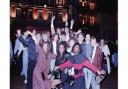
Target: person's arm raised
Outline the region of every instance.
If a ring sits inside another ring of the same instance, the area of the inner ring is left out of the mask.
[[[73,19],[72,19],[70,23],[71,23],[70,28],[71,29],[72,29],[75,22]]]
[[[55,33],[54,22],[55,16],[53,16],[51,20],[51,34],[53,35]]]

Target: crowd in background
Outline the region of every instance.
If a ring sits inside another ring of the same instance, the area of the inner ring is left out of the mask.
[[[34,28],[32,32],[26,29],[23,33],[21,29],[17,29],[16,34],[16,38],[14,48],[12,48],[12,43],[10,40],[10,62],[16,62],[17,67],[16,71],[20,73],[21,76],[25,76],[25,78],[24,83],[27,84],[27,89],[90,89],[91,86],[92,88],[93,89],[100,89],[100,82],[106,74],[110,75],[112,70],[118,67],[118,60],[117,41],[114,43],[105,40],[101,38],[99,42],[98,42],[96,37],[92,35],[88,34],[90,33],[84,34],[79,28],[77,32],[73,31],[73,26],[75,21],[73,20],[70,21],[70,27],[67,21],[64,28],[54,28],[54,24],[55,16],[51,19],[51,30],[49,31],[37,31]]]

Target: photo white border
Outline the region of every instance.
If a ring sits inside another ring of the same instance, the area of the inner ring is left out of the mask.
[[[10,43],[9,38],[10,24],[9,19],[10,21],[9,16],[10,18],[9,11],[10,11],[9,6],[10,5],[9,2],[10,4],[9,0],[1,0],[0,3],[1,3],[0,10],[1,11],[0,14],[0,89],[10,89],[10,79],[9,81],[10,77],[9,78],[10,74],[9,69],[10,64],[9,61],[10,63],[9,56],[9,49],[10,51],[9,45],[9,41]]]
[[[118,53],[119,60],[118,58],[119,62],[118,60],[119,65],[118,78],[118,89],[128,89],[128,0],[118,0],[118,13],[119,11],[118,15],[119,19],[118,17],[118,41],[119,47],[117,48],[119,48],[118,52],[119,54]],[[9,44],[10,40],[9,39],[10,34],[9,36],[10,28],[10,17],[9,12],[10,14],[10,10],[9,6],[10,4],[9,0],[2,0],[0,1],[1,5],[0,12],[1,10],[0,15],[0,89],[10,89],[10,66],[9,51],[10,47],[9,49]]]
[[[118,60],[119,66],[118,70],[119,68],[118,75],[118,89],[128,89],[128,0],[118,0],[118,8],[119,6],[118,11],[118,18],[119,16],[118,21],[118,39],[119,37],[118,45],[119,43],[118,49],[119,47],[118,54],[119,52],[118,58],[119,56]]]

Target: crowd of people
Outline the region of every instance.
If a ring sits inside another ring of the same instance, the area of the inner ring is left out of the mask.
[[[93,89],[100,89],[100,82],[106,74],[110,74],[112,69],[111,62],[116,68],[117,66],[117,51],[112,54],[114,55],[112,55],[106,42],[104,39],[101,39],[100,42],[97,42],[97,38],[94,36],[89,35],[91,34],[85,34],[79,29],[76,33],[73,29],[74,20],[71,20],[70,25],[69,27],[67,22],[66,21],[65,28],[54,28],[54,24],[55,16],[54,16],[51,21],[51,30],[49,31],[36,31],[34,28],[32,32],[26,29],[23,33],[21,29],[17,29],[16,34],[16,38],[17,36],[15,43],[14,50],[13,52],[11,41],[10,44],[10,56],[11,62],[15,60],[17,64],[17,68],[16,72],[18,70],[23,77],[24,74],[25,78],[25,79],[24,83],[27,84],[27,89],[90,89],[91,86],[92,88]]]

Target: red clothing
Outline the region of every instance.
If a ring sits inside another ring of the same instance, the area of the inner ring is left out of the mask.
[[[103,69],[102,68],[102,64],[103,58],[102,57],[102,53],[99,47],[97,46],[94,58],[92,62],[93,65],[99,70]]]
[[[74,69],[83,69],[81,68],[86,67],[93,71],[95,74],[97,72],[97,68],[93,65],[87,60],[86,59],[83,63],[79,64],[74,64],[70,61],[69,60],[64,63],[60,65],[59,66],[60,69],[63,69],[69,67],[74,67]],[[75,77],[83,76],[83,75],[81,72],[80,74],[76,75],[73,76]]]
[[[84,74],[83,72],[75,75],[73,75],[73,78],[78,78],[85,75]]]

